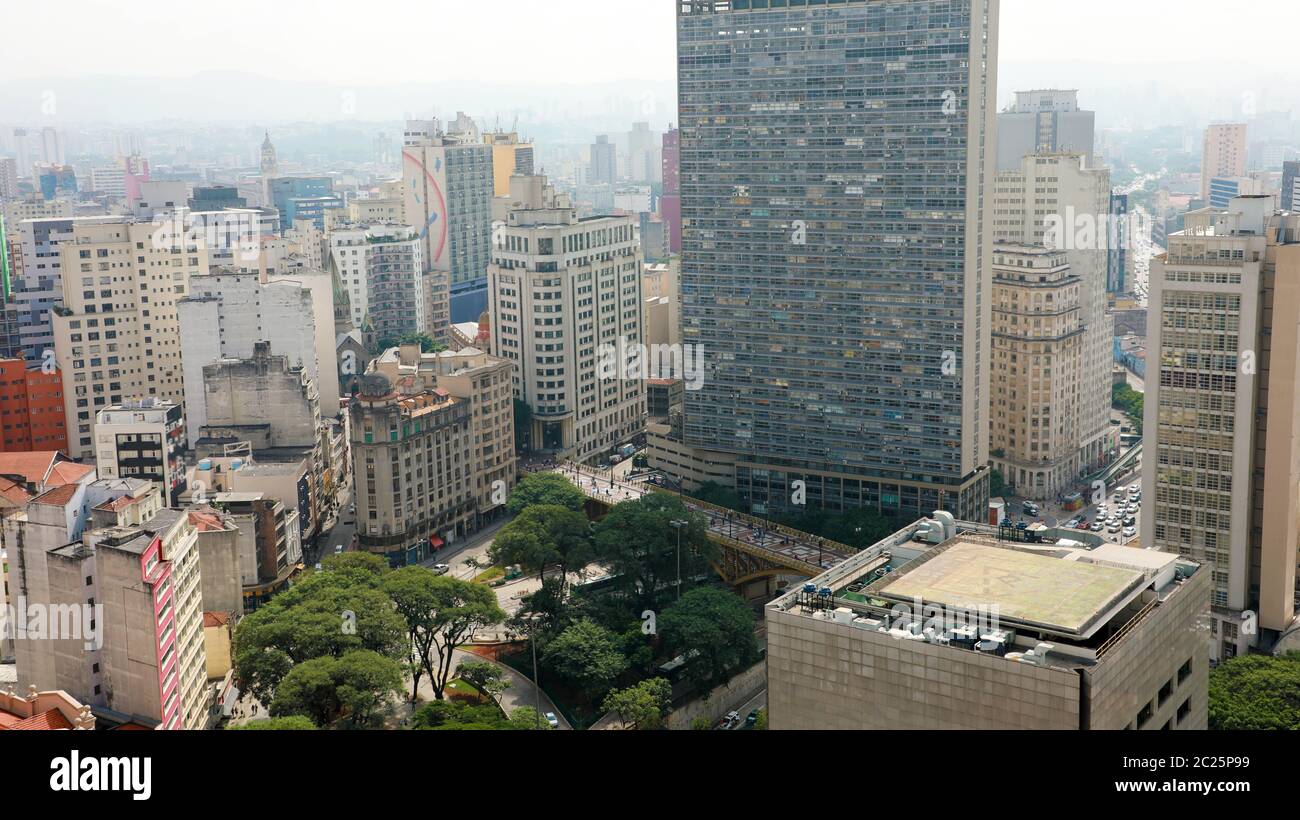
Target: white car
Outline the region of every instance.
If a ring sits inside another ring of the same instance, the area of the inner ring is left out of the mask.
[[[1124,530],[1123,534],[1125,538],[1134,538],[1137,534],[1137,530],[1133,527],[1129,527]]]
[[[335,551],[335,555],[339,555],[343,554],[344,550],[343,545],[336,545]]]
[[[552,729],[558,729],[559,725],[559,721],[555,714],[551,712],[544,713],[544,718]]]
[[[432,569],[435,574],[440,575],[445,575],[449,573],[451,568],[446,564],[435,564]]]

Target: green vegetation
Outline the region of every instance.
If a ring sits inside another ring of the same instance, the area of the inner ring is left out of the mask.
[[[707,523],[703,516],[689,511],[677,496],[664,493],[651,493],[638,499],[616,505],[595,527],[594,540],[597,557],[617,579],[618,592],[629,605],[628,614],[637,620],[645,610],[660,611],[668,601],[675,600],[679,562],[683,580],[707,572],[718,553],[718,546],[707,538]],[[672,525],[674,521],[685,522],[680,531]]]
[[[455,701],[436,701],[424,705],[413,715],[412,728],[416,730],[466,731],[475,730],[500,731],[514,731],[547,730],[551,728],[545,719],[538,720],[538,714],[532,707],[518,707],[507,718],[498,706],[491,704],[476,705]]]
[[[485,661],[463,661],[457,669],[457,675],[459,679],[474,687],[477,691],[484,694],[494,702],[499,704],[501,694],[512,684],[506,678],[504,670],[496,664]]]
[[[604,711],[617,713],[624,726],[640,730],[649,730],[661,728],[663,718],[667,715],[671,705],[671,686],[668,681],[661,678],[653,678],[642,681],[634,686],[611,692],[605,699],[602,707]]]
[[[810,510],[800,514],[779,516],[771,519],[776,523],[864,550],[892,534],[911,521],[901,521],[897,517],[867,509],[852,509],[841,512]],[[702,485],[696,492],[689,494],[692,498],[749,515],[748,507],[736,492],[713,482]]]
[[[273,717],[305,716],[322,728],[342,721],[359,727],[372,723],[391,695],[401,690],[404,672],[412,678],[411,701],[416,699],[420,680],[427,675],[441,700],[450,672],[452,651],[467,642],[475,630],[505,619],[491,589],[414,566],[392,571],[382,558],[362,552],[324,558],[323,571],[312,573],[241,622],[234,635],[234,667],[239,685],[269,707]]]
[[[1144,408],[1144,394],[1137,392],[1126,384],[1118,384],[1113,386],[1113,407],[1125,413],[1129,418],[1134,432],[1141,435],[1143,430]]]
[[[556,473],[536,473],[526,475],[519,481],[507,502],[508,512],[512,515],[518,515],[526,508],[537,505],[562,507],[574,511],[581,511],[584,507],[587,497],[564,476]]]
[[[1300,730],[1300,653],[1292,653],[1278,657],[1255,655],[1246,655],[1224,662],[1211,671],[1209,683],[1209,728],[1216,730]]]
[[[505,620],[507,614],[499,607],[495,594],[491,589],[475,583],[437,574],[423,567],[407,567],[390,573],[383,584],[407,628],[410,664],[414,681],[411,701],[415,702],[421,672],[429,677],[436,697],[442,700],[450,676],[454,651],[469,642],[476,630]]]
[[[838,513],[819,510],[811,510],[801,515],[783,516],[776,519],[779,524],[806,532],[862,550],[871,546],[896,532],[908,523],[896,517],[868,509],[857,508]]]
[[[992,469],[990,479],[990,498],[1005,498],[1013,494],[1013,489],[1005,480],[1005,478],[1001,471]]]
[[[254,721],[242,726],[230,726],[227,730],[236,731],[308,731],[317,729],[316,725],[308,717],[301,715],[294,715],[286,717],[273,718]]]
[[[694,652],[694,659],[686,668],[684,676],[707,690],[722,684],[757,661],[760,655],[760,648],[754,633],[755,617],[752,609],[744,600],[727,590],[706,587],[693,590],[667,609],[660,618],[659,625],[668,654],[676,657]]]
[[[399,693],[402,687],[401,669],[389,659],[369,650],[355,650],[336,658],[328,656],[311,659],[295,666],[279,684],[270,710],[273,717],[308,716],[316,725],[328,725],[344,717],[352,727],[364,727],[370,725],[375,715],[390,695]]]
[[[542,653],[542,661],[547,669],[575,687],[589,700],[593,700],[606,691],[628,669],[628,662],[611,632],[587,618],[568,627],[546,646]]]
[[[234,635],[234,668],[241,689],[248,691],[264,704],[275,704],[278,688],[297,666],[319,658],[341,658],[352,651],[365,650],[386,661],[399,676],[398,661],[406,655],[405,627],[400,616],[393,609],[391,600],[379,587],[387,567],[381,558],[362,553],[343,554],[324,559],[325,571],[311,574],[241,621]]]
[[[386,338],[379,341],[376,352],[378,354],[394,347],[411,344],[419,344],[422,353],[434,353],[444,351],[448,349],[445,345],[438,344],[427,333],[411,333],[395,338]]]
[[[519,564],[526,572],[535,573],[544,581],[547,568],[557,570],[556,580],[561,586],[560,595],[567,593],[567,575],[585,568],[595,558],[591,539],[592,527],[585,514],[563,506],[537,503],[526,507],[496,537],[489,554],[494,564],[503,565]]]

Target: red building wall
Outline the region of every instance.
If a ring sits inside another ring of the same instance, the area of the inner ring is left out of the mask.
[[[33,452],[58,450],[66,453],[68,447],[61,374],[57,368],[48,374],[39,367],[29,368],[22,359],[0,360],[0,452]]]

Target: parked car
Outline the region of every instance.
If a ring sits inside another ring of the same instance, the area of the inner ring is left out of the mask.
[[[1123,535],[1127,538],[1133,538],[1137,536],[1137,532],[1136,528],[1130,526],[1123,531]]]
[[[1090,526],[1090,530],[1095,533],[1100,533],[1105,529],[1104,525],[1099,521]]]
[[[754,727],[757,723],[759,714],[759,710],[753,710],[747,715],[746,722],[747,726]]]
[[[552,712],[548,712],[544,714],[544,718],[548,724],[553,729],[558,729],[559,725],[558,717]]]
[[[1122,528],[1118,523],[1110,525],[1107,529],[1107,532],[1112,535],[1120,533]]]
[[[449,573],[451,568],[446,564],[436,564],[432,569],[435,574],[440,575],[445,575]]]
[[[344,545],[336,545],[335,550],[335,555],[339,555],[343,554],[344,550]]]

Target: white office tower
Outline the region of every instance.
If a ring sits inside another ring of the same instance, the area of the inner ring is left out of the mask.
[[[497,227],[493,262],[489,267],[494,355],[514,362],[514,394],[532,408],[531,449],[583,461],[602,454],[644,430],[646,408],[645,377],[629,369],[614,373],[601,368],[613,359],[626,363],[625,353],[643,344],[642,311],[642,258],[633,217],[596,217],[580,220],[566,195],[556,194],[543,176],[514,176],[511,181],[511,200],[516,203],[505,224]]]

